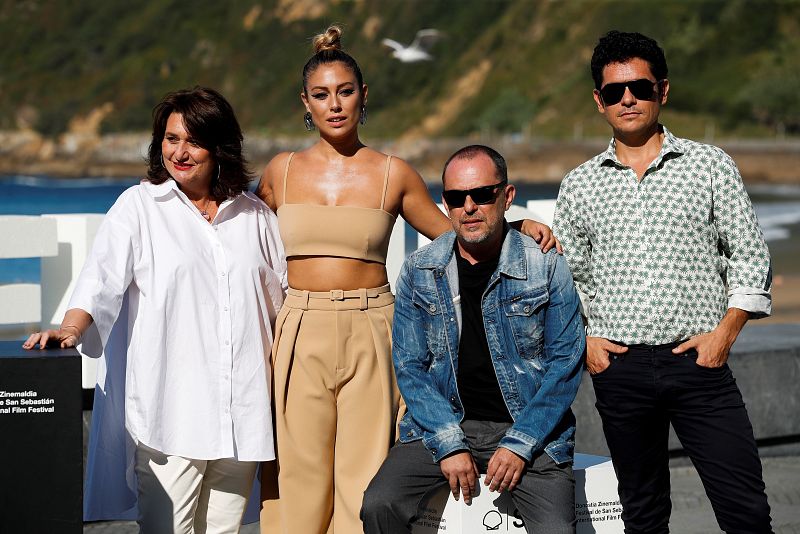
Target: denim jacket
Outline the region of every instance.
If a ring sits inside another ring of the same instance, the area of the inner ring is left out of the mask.
[[[565,259],[552,250],[544,255],[532,239],[509,228],[503,243],[499,263],[482,297],[482,313],[490,354],[503,398],[514,422],[498,444],[529,460],[542,449],[558,464],[571,463],[574,449],[575,419],[570,407],[577,393],[581,377],[585,340],[577,293]],[[470,449],[460,426],[464,413],[457,386],[459,334],[461,325],[457,270],[454,250],[455,234],[450,231],[408,257],[397,280],[393,332],[393,360],[399,387],[409,410],[400,422],[400,441],[407,442],[421,439],[437,462],[454,451]]]

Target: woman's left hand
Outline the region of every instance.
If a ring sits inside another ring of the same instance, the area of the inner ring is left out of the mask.
[[[532,238],[539,244],[543,254],[554,247],[559,254],[563,254],[563,249],[561,243],[557,240],[549,226],[543,223],[528,219],[521,220],[520,232]]]
[[[22,345],[24,349],[28,350],[33,349],[38,342],[40,350],[49,346],[52,347],[67,348],[76,346],[80,335],[78,331],[73,327],[68,329],[61,328],[57,330],[52,329],[34,333],[30,335],[28,339]]]

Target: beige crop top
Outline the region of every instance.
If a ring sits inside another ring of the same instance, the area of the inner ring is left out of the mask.
[[[283,192],[283,203],[277,210],[279,229],[287,257],[304,256],[328,256],[350,258],[377,262],[385,264],[390,236],[395,222],[395,217],[383,209],[386,195],[391,157],[387,156],[380,208],[371,208],[352,206],[334,206],[311,204],[288,203],[286,194],[289,165],[294,154],[291,152],[287,161],[284,177]]]

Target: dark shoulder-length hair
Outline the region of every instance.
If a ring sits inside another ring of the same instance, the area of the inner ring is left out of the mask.
[[[212,89],[197,86],[192,89],[186,89],[168,93],[153,110],[153,121],[152,138],[148,153],[148,169],[146,179],[155,184],[160,184],[171,178],[162,161],[162,141],[164,137],[168,118],[173,113],[181,114],[184,125],[194,142],[211,153],[217,166],[212,179],[211,194],[215,199],[224,199],[233,197],[248,189],[253,176],[248,167],[242,151],[243,136],[232,107],[220,93]]]

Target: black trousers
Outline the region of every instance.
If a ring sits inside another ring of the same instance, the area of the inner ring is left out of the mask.
[[[627,353],[611,359],[611,364],[605,371],[593,376],[597,407],[618,479],[626,534],[651,533],[668,533],[671,508],[668,456],[668,432],[670,422],[697,470],[711,503],[720,528],[727,533],[771,533],[770,516],[760,462],[751,424],[739,390],[727,364],[719,368],[707,368],[697,365],[695,350],[676,356],[671,351],[678,343],[657,346],[631,345]]]

